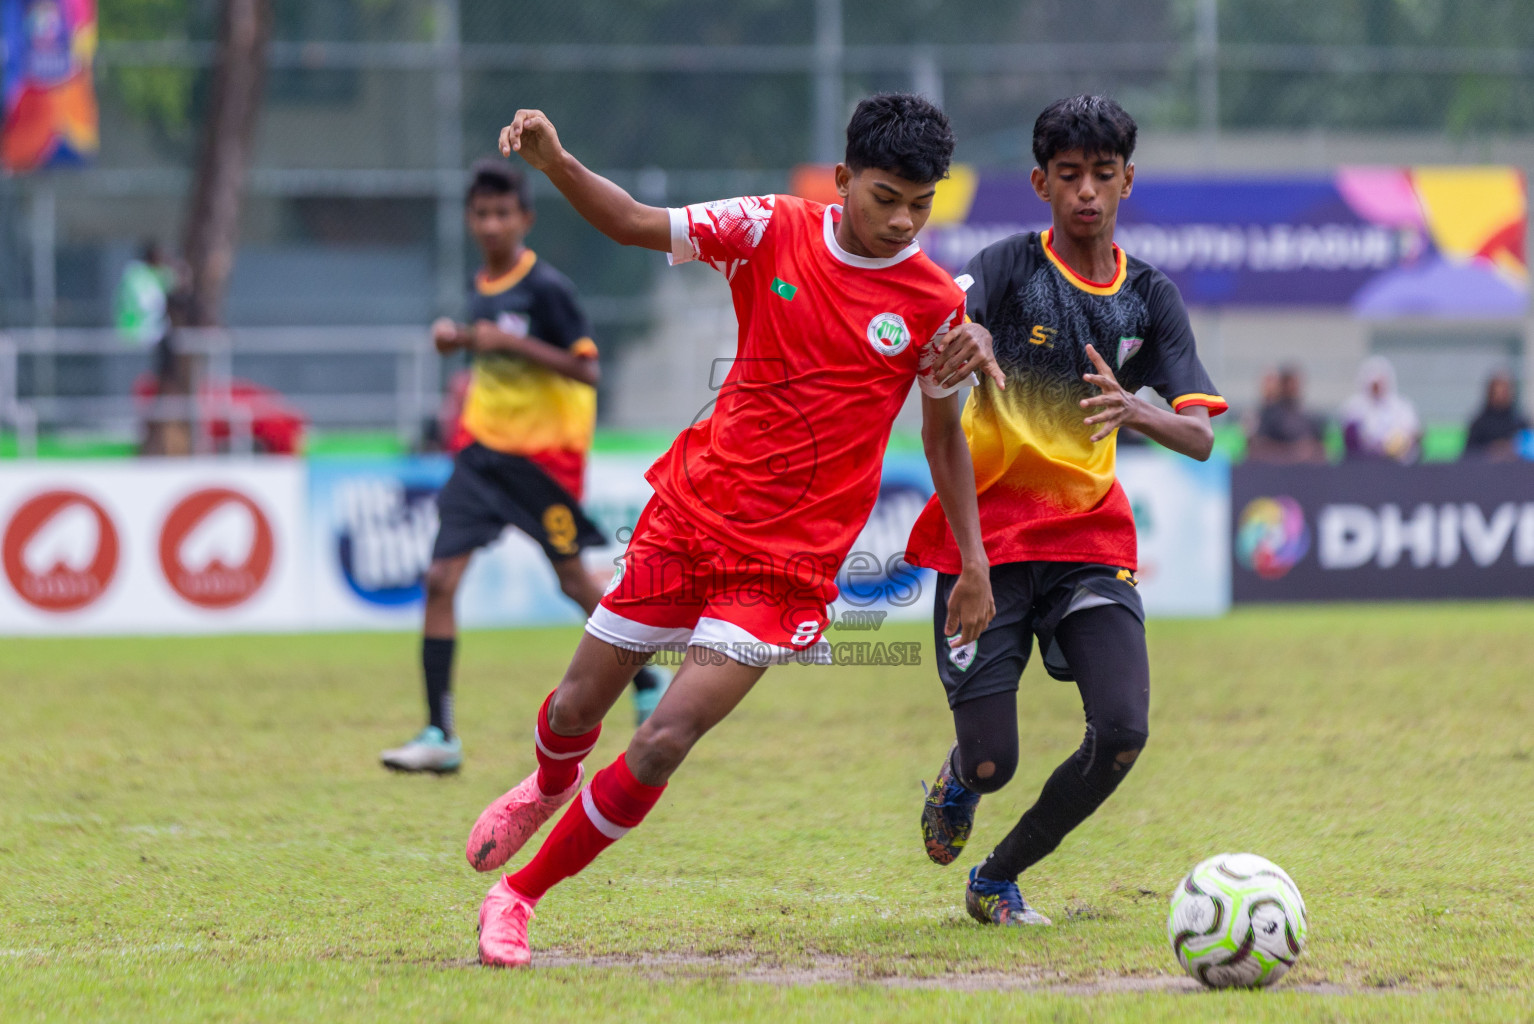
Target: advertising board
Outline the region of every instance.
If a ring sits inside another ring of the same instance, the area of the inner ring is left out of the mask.
[[[1462,462],[1413,466],[1373,462],[1336,466],[1237,466],[1232,475],[1232,514],[1233,596],[1237,602],[1534,597],[1534,463]]]
[[[256,461],[196,460],[18,463],[0,469],[0,634],[220,632],[299,629],[305,625],[308,602],[302,537],[304,465],[280,458]]]

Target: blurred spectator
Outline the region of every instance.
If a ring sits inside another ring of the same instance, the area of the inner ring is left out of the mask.
[[[1262,402],[1255,425],[1248,437],[1247,458],[1256,461],[1291,464],[1326,462],[1326,454],[1323,440],[1325,419],[1304,412],[1303,379],[1297,367],[1285,366],[1265,376],[1262,383]]]
[[[1398,393],[1395,371],[1389,361],[1381,356],[1372,356],[1361,364],[1358,376],[1358,390],[1346,400],[1340,413],[1347,459],[1385,459],[1406,463],[1414,462],[1420,453],[1421,422],[1412,403]]]
[[[114,296],[113,311],[115,326],[123,342],[139,347],[148,347],[162,341],[170,329],[169,297],[176,289],[177,275],[158,242],[150,241],[144,244],[138,258],[129,261],[123,271]]]
[[[1514,381],[1511,373],[1504,370],[1496,372],[1488,379],[1484,404],[1469,425],[1463,457],[1508,460],[1516,457],[1515,443],[1518,433],[1530,428],[1530,422],[1518,408]]]
[[[184,318],[188,296],[188,274],[183,264],[169,258],[158,241],[150,240],[143,244],[139,258],[127,263],[114,295],[113,314],[118,335],[127,343],[141,347],[153,346],[153,394],[170,398],[185,398],[191,395],[191,369],[177,351],[175,329]],[[192,431],[184,409],[165,410],[152,403],[144,406],[145,424],[139,453],[149,455],[186,455],[192,452]],[[140,384],[135,384],[135,394],[142,398]]]

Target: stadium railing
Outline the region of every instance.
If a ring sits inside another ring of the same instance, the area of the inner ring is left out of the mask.
[[[228,450],[235,455],[253,452],[250,409],[233,398],[231,387],[237,377],[273,389],[317,427],[391,429],[407,447],[418,438],[424,418],[436,411],[440,392],[438,358],[420,325],[401,326],[213,328],[177,330],[175,352],[189,358],[190,394],[144,398],[133,393],[133,379],[150,368],[151,350],[127,344],[111,329],[21,329],[0,333],[0,422],[15,430],[18,455],[34,456],[40,430],[94,431],[111,434],[135,434],[146,421],[187,421],[199,451],[211,451],[208,420],[229,424]],[[72,357],[89,365],[93,372],[75,375],[74,387],[58,388],[60,360]],[[306,387],[319,365],[322,387]],[[379,373],[378,360],[388,360],[393,373]],[[96,383],[94,387],[79,387],[80,376]]]

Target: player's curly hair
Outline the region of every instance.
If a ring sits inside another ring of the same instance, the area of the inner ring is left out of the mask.
[[[870,168],[891,172],[910,181],[924,184],[939,181],[947,176],[955,142],[949,120],[942,110],[922,96],[906,93],[882,93],[863,99],[856,108],[848,125],[845,163],[854,172]]]
[[[487,157],[475,161],[471,166],[465,194],[465,205],[470,204],[477,195],[514,196],[523,212],[533,210],[531,190],[526,177],[516,168],[502,159]]]
[[[1083,94],[1053,102],[1038,117],[1033,128],[1032,151],[1038,166],[1047,172],[1049,160],[1063,152],[1080,149],[1087,155],[1121,155],[1127,164],[1135,148],[1138,128],[1133,118],[1114,100],[1104,96]]]

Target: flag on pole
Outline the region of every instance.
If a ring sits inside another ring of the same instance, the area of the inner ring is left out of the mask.
[[[0,166],[10,172],[28,172],[52,166],[82,163],[97,151],[99,143],[97,107],[91,68],[97,45],[97,0],[0,0],[0,36],[3,42],[3,119],[0,123]]]

